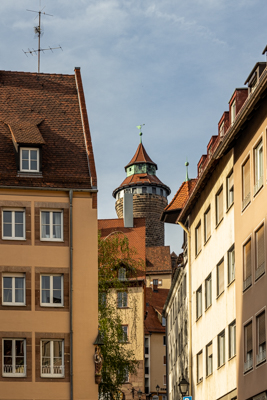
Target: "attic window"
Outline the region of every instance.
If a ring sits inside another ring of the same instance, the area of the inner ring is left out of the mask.
[[[20,171],[27,172],[39,172],[39,148],[29,148],[21,147],[20,150]]]

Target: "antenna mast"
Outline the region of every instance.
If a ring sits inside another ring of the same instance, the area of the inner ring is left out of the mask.
[[[33,55],[34,54],[38,54],[38,73],[40,73],[40,52],[43,51],[51,50],[53,52],[54,49],[60,49],[63,51],[62,47],[60,45],[57,47],[53,47],[52,49],[49,45],[49,48],[41,48],[41,36],[43,32],[42,28],[41,27],[41,17],[42,13],[44,15],[53,16],[53,15],[42,12],[44,8],[42,10],[36,11],[32,10],[28,10],[26,11],[37,13],[39,16],[39,22],[38,26],[35,26],[34,29],[35,32],[38,36],[38,49],[31,49],[33,50],[28,49],[28,51],[23,51],[25,55],[29,54]]]

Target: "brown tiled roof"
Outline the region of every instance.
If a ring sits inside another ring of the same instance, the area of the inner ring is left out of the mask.
[[[167,289],[159,289],[155,291],[151,288],[146,288],[146,310],[147,314],[146,318],[144,322],[145,330],[145,334],[156,333],[165,333],[165,329],[159,321],[157,312],[162,313],[163,307],[167,298],[169,290]]]
[[[134,259],[143,261],[143,270],[137,271],[137,276],[145,278],[145,257],[146,253],[145,242],[145,233],[146,231],[145,218],[134,218],[134,228],[124,228],[124,219],[102,219],[98,220],[98,229],[100,230],[102,238],[106,237],[113,232],[120,232],[127,236],[129,243],[130,247],[136,248],[136,253]]]
[[[172,271],[171,263],[170,246],[156,246],[154,247],[146,247],[146,272],[149,276],[150,273],[171,273]]]
[[[137,149],[135,154],[131,160],[125,167],[125,169],[131,165],[133,164],[140,163],[148,163],[152,164],[157,167],[157,166],[151,159],[148,155],[142,143],[140,143]]]
[[[91,139],[80,74],[80,69],[75,69],[75,75],[42,74],[7,71],[0,71],[0,186],[13,186],[69,188],[75,188],[90,189],[96,186],[96,174]],[[28,178],[26,173],[18,176],[17,163],[13,142],[20,144],[42,145],[42,153],[41,176],[32,174]]]
[[[169,195],[171,191],[169,187],[164,184],[158,179],[156,175],[151,175],[144,173],[142,174],[134,174],[127,177],[125,179],[120,186],[113,191],[113,196],[115,197],[118,190],[122,190],[120,189],[124,187],[129,187],[137,185],[141,185],[140,186],[149,184],[150,185],[161,186],[159,187],[165,188],[165,189]]]

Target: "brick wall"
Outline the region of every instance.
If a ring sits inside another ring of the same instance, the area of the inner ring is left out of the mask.
[[[145,389],[144,388],[144,364],[143,360],[140,360],[139,363],[137,371],[137,375],[130,375],[129,378],[129,383],[122,385],[121,389],[122,391],[125,395],[125,400],[133,400],[132,395],[132,388],[136,389],[135,390],[135,394],[134,399],[136,400],[139,398],[136,392],[140,389],[144,394]],[[143,393],[142,400],[144,400],[146,397]]]
[[[150,194],[134,194],[133,197],[133,210],[134,218],[146,218],[146,247],[160,246],[164,246],[164,223],[160,221],[160,217],[164,209],[168,203],[166,198],[158,195]],[[118,218],[123,218],[123,198],[121,198],[116,201],[115,207]]]

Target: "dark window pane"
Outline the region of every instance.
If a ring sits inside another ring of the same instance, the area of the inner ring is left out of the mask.
[[[15,224],[15,237],[18,238],[22,238],[24,236],[23,231],[23,224]]]
[[[53,276],[53,289],[61,289],[61,278],[62,280],[61,276]]]
[[[37,161],[37,150],[31,150],[31,161]]]
[[[18,357],[24,356],[24,340],[17,340],[15,341],[16,357]]]
[[[50,276],[42,276],[42,289],[50,289]]]
[[[42,303],[50,303],[50,290],[42,290]]]
[[[15,211],[15,223],[17,223],[22,224],[23,222],[23,216],[24,212],[22,211]]]
[[[4,356],[11,356],[12,354],[12,340],[4,340]]]
[[[12,235],[12,225],[10,224],[4,223],[3,230],[3,236],[6,237],[11,237]]]
[[[6,302],[12,302],[12,289],[4,289],[4,294],[3,298],[4,296],[3,301]]]
[[[3,278],[4,288],[12,288],[12,278],[10,277],[5,277]]]
[[[5,224],[5,222],[7,223],[11,223],[12,221],[12,212],[10,211],[4,211],[3,214],[3,220]]]
[[[29,168],[29,161],[27,160],[22,160],[22,169],[24,170],[28,170]]]

